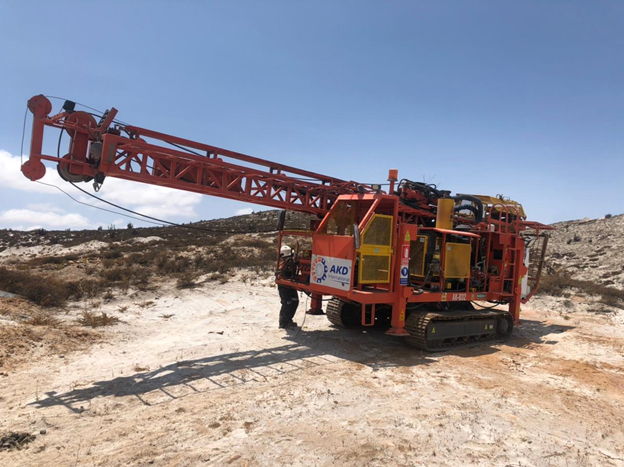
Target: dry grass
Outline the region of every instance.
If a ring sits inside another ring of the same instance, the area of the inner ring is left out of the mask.
[[[624,309],[624,299],[611,295],[602,295],[600,301],[602,304],[615,308],[620,308]]]
[[[570,292],[574,290],[589,295],[600,296],[600,303],[617,308],[624,308],[624,291],[614,288],[598,284],[591,281],[579,280],[563,275],[552,274],[543,277],[540,282],[539,293],[544,294],[561,297],[570,296]]]
[[[241,246],[237,243],[232,244],[235,246],[226,245],[206,255],[201,265],[201,268],[205,273],[216,272],[223,274],[228,272],[234,268],[265,268],[274,266],[276,259],[276,249],[273,243],[262,241],[258,239],[248,239],[253,241],[254,247],[245,246]],[[262,242],[262,248],[258,247],[256,241]]]
[[[59,306],[64,304],[71,294],[71,288],[66,282],[60,281],[50,277],[25,271],[21,271],[0,267],[0,289],[23,297],[39,305],[48,307]]]
[[[114,325],[120,322],[119,318],[108,314],[104,312],[96,313],[88,311],[83,311],[80,316],[77,320],[78,323],[84,326],[94,327],[98,327]]]
[[[15,261],[15,265],[10,267],[0,267],[0,289],[17,294],[38,305],[49,307],[63,306],[69,300],[102,299],[109,301],[119,297],[119,293],[132,289],[144,292],[154,290],[161,279],[173,279],[177,288],[184,289],[199,286],[198,278],[207,275],[211,281],[228,282],[227,276],[233,269],[244,268],[263,270],[274,267],[276,258],[276,246],[273,234],[249,236],[200,233],[179,228],[140,229],[144,235],[156,235],[164,239],[146,244],[137,242],[112,243],[98,251],[51,256],[44,256]],[[250,234],[256,229],[266,229],[269,224],[273,224],[276,213],[218,221],[219,228],[238,230],[249,228]],[[86,232],[46,232],[45,239],[67,245],[73,245],[92,240],[110,241],[105,232]],[[36,244],[41,241],[39,237],[33,240],[31,234],[23,232],[25,245]],[[118,235],[126,236],[126,232],[119,230]]]
[[[180,274],[177,279],[176,286],[179,289],[184,289],[196,287],[198,285],[196,281],[199,276],[197,272],[188,271]]]
[[[116,250],[114,255],[109,251],[104,253],[104,257],[113,255],[102,262],[103,268],[101,272],[102,277],[108,281],[119,283],[124,282],[136,283],[138,271],[147,271],[147,279],[152,275],[156,275],[160,277],[172,276],[177,278],[195,276],[215,272],[223,274],[234,268],[251,267],[263,268],[272,266],[275,261],[276,254],[275,243],[256,238],[243,238],[226,245],[221,244],[216,248],[208,248],[203,252],[197,243],[190,243],[195,247],[194,251],[189,252],[189,243],[180,244],[168,242],[166,251],[155,248],[135,252],[125,249],[124,254]]]
[[[40,340],[40,336],[36,328],[24,325],[10,326],[0,325],[0,368],[2,368],[5,361],[18,356],[24,353],[31,348],[36,346]]]
[[[21,296],[38,305],[46,307],[56,307],[64,305],[70,299],[94,298],[101,295],[107,287],[99,281],[88,279],[78,280],[62,280],[46,275],[25,270],[17,270],[0,267],[0,289]]]
[[[273,244],[262,239],[254,237],[242,237],[232,242],[233,246],[240,247],[253,248],[257,248],[262,250],[269,247],[274,251]]]
[[[25,320],[25,324],[36,326],[50,326],[55,327],[60,324],[60,320],[48,313],[41,312],[33,314],[29,319]]]
[[[69,297],[78,300],[85,298],[95,298],[100,296],[107,286],[100,281],[85,278],[77,281],[70,281],[66,282],[66,286],[68,289]]]
[[[16,325],[0,325],[0,369],[9,369],[21,362],[33,362],[33,355],[43,353],[47,355],[54,354],[64,354],[68,352],[84,348],[98,339],[99,335],[90,330],[74,326],[36,326],[23,324]]]
[[[76,254],[66,254],[68,255],[50,256],[42,256],[33,258],[28,260],[27,264],[32,267],[32,266],[51,265],[49,264],[58,265],[66,265],[70,262],[79,260],[80,256]]]

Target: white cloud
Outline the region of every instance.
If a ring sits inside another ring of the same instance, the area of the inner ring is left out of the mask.
[[[11,155],[8,151],[0,150],[0,187],[5,188],[39,193],[56,194],[62,194],[59,190],[31,181],[24,176],[20,169],[21,165],[20,157]],[[65,183],[58,174],[55,168],[46,166],[46,173],[41,182],[60,186]],[[25,162],[28,157],[24,157]]]
[[[141,183],[122,180],[108,177],[104,182],[98,196],[119,205],[153,217],[161,218],[166,220],[173,217],[184,218],[198,218],[195,209],[202,199],[203,195],[179,190]],[[88,197],[80,197],[81,201],[92,203],[98,201]],[[106,207],[110,209],[116,209],[113,207]]]
[[[53,212],[60,213],[65,212],[65,210],[51,203],[36,203],[32,204],[27,204],[25,208],[34,211],[49,212]]]
[[[235,215],[245,215],[250,214],[254,212],[254,209],[250,207],[246,208],[239,209],[235,211]]]
[[[117,228],[120,228],[126,226],[129,221],[119,218],[117,219],[116,219],[110,224],[113,225]]]
[[[98,196],[127,208],[158,218],[184,218],[192,220],[198,217],[195,209],[204,195],[135,182],[108,177],[105,181]],[[0,188],[49,194],[63,194],[55,188],[32,182],[23,175],[20,170],[21,164],[20,157],[11,155],[8,151],[0,150]],[[46,174],[41,181],[61,188],[84,203],[99,205],[98,201],[93,198],[76,194],[74,188],[61,178],[54,167],[46,166]],[[34,211],[55,212],[64,212],[50,203],[36,203],[27,206],[27,209]],[[92,191],[90,184],[82,184],[81,187],[90,192]],[[102,204],[103,207],[114,210],[115,208]]]
[[[66,214],[62,214],[51,212],[36,211],[28,209],[11,209],[6,211],[0,212],[0,223],[12,224],[17,223],[23,223],[30,224],[27,229],[31,228],[33,223],[36,222],[37,226],[42,226],[68,228],[86,228],[90,226],[90,220],[79,214],[70,213]]]

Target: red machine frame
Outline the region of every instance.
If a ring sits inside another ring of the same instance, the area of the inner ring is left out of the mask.
[[[89,112],[74,111],[72,103],[66,103],[63,112],[50,116],[52,105],[46,97],[39,95],[28,100],[28,107],[34,116],[29,159],[21,168],[25,176],[33,181],[43,178],[46,170],[42,161],[57,162],[60,175],[70,181],[94,181],[96,190],[108,176],[316,215],[309,231],[279,231],[280,245],[284,235],[301,235],[312,237],[311,257],[333,258],[341,264],[351,264],[349,286],[345,290],[310,280],[310,260],[302,257],[299,271],[294,280],[278,278],[277,283],[306,292],[312,296],[312,311],[320,312],[322,296],[332,296],[361,306],[363,326],[375,324],[377,306],[391,307],[389,335],[407,336],[405,328],[406,312],[415,304],[485,301],[507,303],[514,322],[519,323],[520,304],[527,301],[538,288],[539,273],[530,294],[522,299],[522,281],[529,271],[523,263],[526,244],[523,234],[530,231],[535,238],[552,227],[523,219],[523,213],[504,201],[489,207],[485,218],[476,223],[462,218],[469,231],[435,228],[436,213],[420,195],[415,197],[418,203],[405,204],[395,190],[396,170],[389,173],[390,188],[387,194],[377,187],[339,179],[138,127],[115,122],[117,110],[113,108],[100,117],[99,123]],[[480,251],[486,251],[488,263],[481,266],[485,286],[473,287],[475,270],[471,269],[464,291],[445,290],[444,270],[440,272],[438,285],[425,290],[404,281],[405,257],[399,262],[400,252],[410,251],[410,240],[428,231],[441,245],[440,262],[444,265],[447,243],[453,238],[470,245],[476,258]],[[355,272],[358,254],[356,235],[329,235],[323,230],[340,201],[362,207],[353,231],[363,232],[378,213],[393,219],[390,249],[388,280],[375,284],[358,284]],[[72,139],[66,155],[47,155],[42,152],[45,126],[66,131]]]

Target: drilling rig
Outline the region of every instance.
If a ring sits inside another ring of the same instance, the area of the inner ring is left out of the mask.
[[[339,327],[385,326],[387,335],[403,337],[409,345],[428,351],[438,351],[478,343],[508,339],[519,322],[521,303],[526,303],[537,290],[551,226],[528,220],[521,204],[500,196],[457,194],[441,190],[434,185],[399,178],[396,170],[389,170],[387,193],[380,186],[343,180],[116,121],[117,111],[114,107],[99,115],[76,109],[76,103],[66,100],[60,112],[51,116],[52,104],[46,96],[36,95],[27,102],[33,117],[29,159],[21,167],[23,174],[33,182],[42,178],[47,170],[42,161],[56,162],[59,176],[72,183],[92,182],[96,192],[111,177],[248,202],[283,210],[278,221],[278,253],[286,236],[304,237],[311,247],[297,250],[293,270],[288,279],[278,275],[276,283],[304,292],[311,297],[311,314],[322,314],[323,297],[329,297],[325,313],[330,322]],[[61,156],[60,145],[56,155],[43,154],[44,129],[50,126],[70,135],[69,151]],[[309,230],[284,230],[285,210],[312,214]]]

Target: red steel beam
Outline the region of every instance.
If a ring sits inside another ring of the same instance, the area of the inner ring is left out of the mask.
[[[99,124],[86,112],[63,112],[49,117],[52,106],[46,97],[40,95],[29,99],[29,107],[34,116],[30,158],[22,167],[23,175],[32,180],[41,179],[46,172],[41,160],[58,162],[73,176],[103,180],[108,176],[162,186],[284,209],[322,215],[327,213],[338,196],[345,194],[370,193],[376,191],[370,186],[347,181],[174,136],[134,126],[117,124],[110,128],[117,111],[113,108]],[[44,126],[65,129],[71,138],[68,155],[42,155]],[[101,156],[94,156],[92,148],[101,143]],[[87,137],[90,145],[83,143]]]

